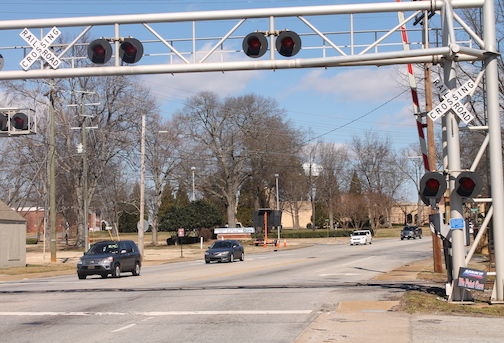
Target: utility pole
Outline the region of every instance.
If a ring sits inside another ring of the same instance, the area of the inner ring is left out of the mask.
[[[71,104],[67,107],[72,107],[79,106],[79,115],[82,119],[81,127],[73,128],[72,129],[81,129],[81,146],[78,150],[78,153],[82,153],[82,175],[81,179],[82,189],[82,221],[83,229],[84,251],[86,251],[90,248],[88,215],[89,211],[88,194],[88,166],[87,151],[88,153],[87,144],[87,131],[90,129],[96,129],[97,127],[86,126],[89,116],[84,113],[84,106],[95,106],[100,104],[98,103],[89,103],[85,104],[83,97],[87,94],[95,94],[97,93],[86,91],[75,91],[81,94],[80,104]]]
[[[145,206],[144,202],[145,182],[145,146],[145,136],[146,118],[145,114],[142,114],[141,121],[141,146],[140,177],[140,209],[138,231],[138,245],[140,253],[143,260],[144,256],[144,218]]]
[[[56,232],[56,197],[55,156],[55,115],[55,108],[54,104],[55,100],[55,84],[54,80],[51,80],[51,88],[49,94],[50,109],[49,112],[49,147],[48,172],[49,194],[49,228],[51,263],[56,263],[56,241],[57,237]]]
[[[428,159],[429,171],[435,171],[437,163],[436,158],[436,153],[434,133],[434,124],[432,120],[429,116],[426,116],[427,138]],[[424,63],[424,76],[425,98],[425,111],[429,112],[433,109],[432,86],[431,70],[432,64],[430,63]],[[434,272],[439,273],[443,272],[441,249],[441,238],[435,233],[431,231],[432,243]],[[429,48],[429,20],[428,11],[424,11],[423,27],[423,36],[424,48]],[[431,208],[431,214],[439,213],[439,209],[435,210]]]
[[[191,201],[193,201],[193,203],[196,199],[195,198],[195,169],[197,169],[193,166],[192,168],[191,166],[192,176],[192,194]]]
[[[82,160],[83,164],[82,182],[83,192],[82,190],[83,212],[83,218],[84,240],[84,251],[88,251],[90,243],[89,244],[88,211],[88,200],[87,202],[88,194],[88,172],[87,149],[87,138],[86,117],[84,117],[82,122],[81,135],[83,150]],[[81,103],[81,116],[84,116],[83,109]]]

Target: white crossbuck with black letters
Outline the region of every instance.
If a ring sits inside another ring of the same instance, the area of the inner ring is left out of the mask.
[[[450,91],[439,79],[433,80],[433,85],[443,96],[444,100],[428,113],[428,116],[434,121],[441,117],[450,110],[453,110],[466,125],[473,120],[474,116],[467,108],[467,104],[463,104],[461,101],[468,95],[472,95],[476,87],[476,83],[474,81],[470,80],[457,89]]]
[[[21,66],[25,71],[29,69],[36,60],[41,56],[53,69],[57,69],[61,63],[61,61],[49,48],[52,43],[58,38],[61,32],[57,27],[53,27],[40,41],[31,31],[26,28],[19,34],[34,50],[30,51],[20,63]]]

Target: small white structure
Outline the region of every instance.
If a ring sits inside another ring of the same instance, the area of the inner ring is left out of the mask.
[[[26,266],[26,220],[15,211],[8,207],[4,202],[0,201],[0,268]]]

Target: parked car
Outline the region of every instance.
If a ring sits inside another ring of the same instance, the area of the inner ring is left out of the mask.
[[[418,238],[421,239],[422,237],[422,229],[417,226],[405,226],[401,231],[401,240],[408,239],[408,240],[412,238],[414,239]]]
[[[79,279],[84,279],[89,275],[99,275],[104,279],[110,274],[114,277],[120,277],[122,272],[130,272],[135,276],[140,275],[141,263],[141,255],[137,246],[132,240],[125,240],[123,241],[103,241],[95,243],[90,248],[79,260],[77,267],[77,274]]]
[[[210,263],[211,261],[226,262],[234,262],[235,259],[240,259],[242,262],[244,259],[244,249],[242,245],[238,241],[234,240],[217,240],[205,253],[205,262]]]
[[[363,245],[369,244],[367,243],[372,244],[372,235],[370,230],[359,230],[352,232],[352,233],[350,237],[350,245],[359,244],[365,244]]]

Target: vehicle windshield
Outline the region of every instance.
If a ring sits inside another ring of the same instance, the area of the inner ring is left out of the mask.
[[[413,231],[416,229],[413,227],[406,227],[402,230],[407,231]]]
[[[115,243],[96,243],[88,250],[87,255],[107,254],[112,253],[118,253],[118,245]]]
[[[211,248],[213,249],[218,248],[231,248],[232,246],[231,242],[225,241],[216,241]]]
[[[353,232],[352,235],[355,236],[365,235],[368,233],[364,231],[355,231],[357,232]]]

